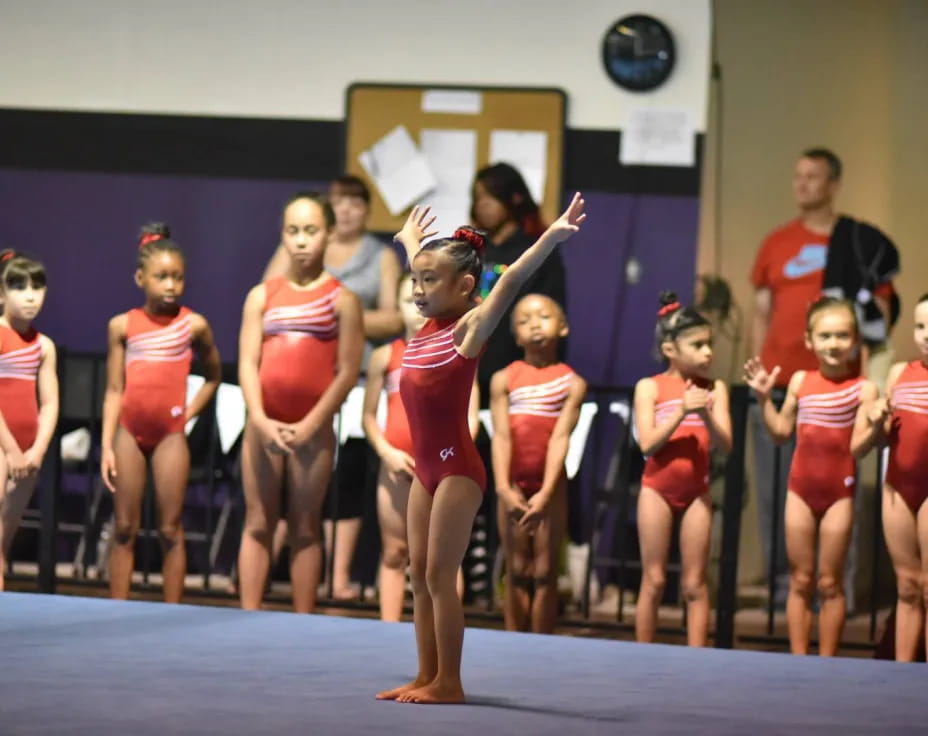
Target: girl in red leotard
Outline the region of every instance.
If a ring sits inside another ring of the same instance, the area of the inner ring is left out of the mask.
[[[362,311],[358,298],[323,269],[326,244],[335,222],[331,206],[317,194],[300,191],[284,203],[281,240],[290,260],[285,275],[271,278],[251,289],[244,304],[239,347],[239,379],[248,412],[242,447],[242,475],[246,514],[239,555],[239,586],[242,608],[255,610],[261,606],[270,560],[272,537],[280,514],[282,495],[286,481],[291,580],[294,609],[305,614],[314,610],[322,563],[320,514],[331,475],[335,444],[333,417],[358,379],[363,345]]]
[[[154,222],[142,228],[135,281],[144,294],[145,304],[111,318],[108,328],[107,385],[103,409],[101,472],[104,483],[114,495],[115,540],[110,559],[110,594],[116,599],[128,597],[149,461],[151,465],[159,514],[158,532],[163,554],[163,594],[167,602],[180,602],[187,567],[182,522],[182,511],[188,479],[190,459],[184,429],[186,422],[199,414],[211,400],[221,380],[221,364],[210,326],[203,316],[179,304],[184,290],[185,263],[182,251],[170,238],[168,226]],[[206,381],[188,405],[185,400],[193,347],[198,351]]]
[[[707,645],[710,606],[706,575],[709,557],[712,511],[709,489],[710,449],[713,444],[727,454],[732,448],[732,434],[728,405],[728,388],[723,381],[712,378],[712,330],[707,320],[693,308],[682,306],[673,292],[663,292],[658,316],[657,337],[660,352],[667,364],[666,372],[638,381],[634,396],[635,426],[641,451],[647,457],[637,508],[642,574],[635,621],[636,639],[643,642],[654,641],[658,610],[665,587],[666,568],[675,517],[680,517],[680,554],[682,566],[682,588],[687,607],[687,637],[689,646]]]
[[[901,661],[915,661],[920,636],[928,634],[925,618],[925,601],[928,597],[928,506],[928,420],[928,293],[920,298],[915,308],[914,338],[919,357],[912,362],[895,364],[889,371],[886,390],[892,413],[884,428],[889,438],[890,451],[882,499],[882,518],[885,537],[897,578],[897,595],[895,641],[896,660]]]
[[[404,352],[408,343],[426,322],[414,304],[411,275],[408,271],[400,279],[398,287],[398,304],[406,329],[406,335],[374,350],[368,366],[363,413],[363,424],[368,440],[380,458],[377,497],[377,507],[383,547],[378,579],[381,620],[394,622],[401,621],[408,561],[406,517],[410,488],[415,471],[412,440],[408,421],[399,390],[399,379]],[[475,438],[479,427],[479,393],[474,382],[468,410],[468,422],[471,436]],[[377,411],[381,394],[385,388],[387,395],[386,425],[382,430],[378,423]],[[459,574],[458,585],[459,596],[463,593],[463,576]]]
[[[43,265],[10,249],[0,254],[0,301],[3,311],[0,317],[0,592],[4,587],[4,579],[9,551],[23,513],[33,493],[41,466],[58,419],[58,387],[55,345],[48,337],[36,331],[31,325],[43,306],[46,290],[46,274]]]
[[[524,357],[492,375],[490,404],[493,420],[492,454],[498,497],[497,511],[501,545],[506,560],[504,611],[507,630],[530,630],[537,633],[552,633],[556,624],[558,556],[567,521],[567,478],[564,465],[571,433],[577,423],[587,384],[566,364],[558,360],[558,345],[569,329],[562,308],[549,297],[531,293],[519,300],[512,313],[512,329],[517,344],[524,350]]]
[[[415,469],[408,506],[408,533],[419,673],[410,684],[379,693],[377,698],[420,703],[465,702],[460,673],[464,628],[463,608],[455,588],[455,578],[470,538],[473,521],[485,491],[486,471],[467,428],[467,409],[478,360],[489,337],[520,288],[558,244],[577,232],[585,217],[583,201],[578,192],[565,212],[507,269],[489,295],[478,304],[475,298],[482,267],[483,236],[468,227],[457,230],[453,237],[433,240],[420,247],[420,242],[431,235],[429,211],[414,208],[397,238],[405,248],[413,273],[415,304],[428,321],[407,346],[402,363],[400,390],[411,428]]]
[[[808,654],[812,619],[813,577],[817,566],[817,587],[821,602],[819,621],[819,653],[825,657],[837,654],[846,614],[843,575],[853,522],[853,499],[856,483],[855,459],[863,456],[875,443],[887,413],[886,402],[879,399],[877,386],[856,374],[855,361],[860,340],[854,308],[848,301],[823,296],[808,309],[806,343],[819,362],[818,371],[797,371],[790,380],[785,399],[779,413],[770,398],[780,367],[768,372],[757,357],[745,363],[745,379],[757,395],[767,427],[775,442],[784,443],[796,430],[797,444],[789,474],[784,525],[790,570],[790,588],[787,603],[787,618],[791,651],[796,654]]]

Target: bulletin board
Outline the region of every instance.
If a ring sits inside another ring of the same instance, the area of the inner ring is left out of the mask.
[[[371,198],[369,229],[380,232],[395,232],[402,226],[409,208],[396,214],[391,213],[376,181],[358,159],[399,126],[404,126],[415,144],[419,147],[424,132],[436,139],[435,131],[475,131],[473,170],[504,160],[522,170],[518,160],[508,160],[504,154],[491,162],[491,148],[497,152],[507,150],[500,143],[505,140],[530,142],[529,149],[544,151],[544,167],[523,172],[524,178],[533,180],[535,190],[542,193],[539,203],[544,221],[551,222],[560,215],[563,195],[564,137],[566,114],[566,94],[557,88],[463,87],[444,85],[407,85],[356,83],[347,90],[346,119],[345,171],[363,179],[370,186]],[[442,232],[465,222],[438,222]],[[432,169],[440,169],[441,161],[436,161]]]

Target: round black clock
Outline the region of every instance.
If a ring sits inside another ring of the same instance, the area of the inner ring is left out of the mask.
[[[660,86],[671,74],[675,61],[675,50],[672,34],[662,22],[648,15],[637,14],[624,17],[610,26],[603,40],[602,47],[603,64],[610,78],[622,88],[633,91],[648,91]]]

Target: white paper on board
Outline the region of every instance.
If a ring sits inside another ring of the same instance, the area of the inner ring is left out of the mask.
[[[397,215],[411,205],[418,201],[435,187],[436,180],[425,158],[416,146],[406,126],[400,125],[394,128],[381,139],[359,155],[359,162],[373,181],[391,215]]]
[[[641,108],[629,112],[625,127],[622,131],[619,155],[619,162],[625,165],[695,166],[695,130],[688,110]]]
[[[436,178],[436,187],[419,203],[430,206],[437,219],[435,224],[440,233],[448,234],[461,225],[467,224],[470,219],[471,189],[476,171],[477,145],[477,134],[475,130],[459,129],[423,129],[420,133],[420,148]]]
[[[421,100],[421,108],[424,113],[443,113],[476,115],[482,113],[482,93],[476,91],[464,90],[432,89],[423,92]]]
[[[490,146],[489,159],[492,164],[503,162],[514,166],[522,175],[533,198],[540,206],[543,202],[546,176],[548,135],[543,131],[513,130],[492,130],[490,138]]]

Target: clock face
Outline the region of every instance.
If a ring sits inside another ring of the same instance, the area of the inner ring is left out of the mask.
[[[633,91],[646,91],[659,87],[669,76],[675,64],[675,53],[672,35],[664,24],[652,17],[645,15],[631,15],[622,18],[610,26],[603,40],[602,51],[605,70],[614,82],[625,89]]]

